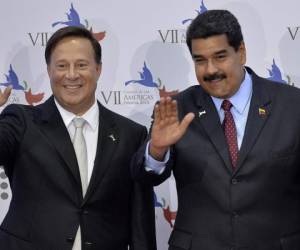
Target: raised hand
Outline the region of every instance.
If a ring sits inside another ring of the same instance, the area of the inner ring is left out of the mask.
[[[4,91],[1,91],[1,88],[0,91],[0,107],[4,105],[7,101],[11,93],[12,88],[13,87],[10,86],[6,87]]]
[[[154,158],[158,160],[162,160],[169,147],[177,142],[184,134],[187,128],[194,118],[194,113],[188,113],[180,123],[178,117],[177,102],[169,97],[165,98],[161,98],[159,103],[155,105],[154,112],[154,121],[152,125],[151,136],[150,151],[150,155]]]

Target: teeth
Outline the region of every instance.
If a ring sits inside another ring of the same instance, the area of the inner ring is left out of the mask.
[[[74,85],[72,86],[65,86],[65,88],[71,89],[75,89],[80,88],[80,85]]]

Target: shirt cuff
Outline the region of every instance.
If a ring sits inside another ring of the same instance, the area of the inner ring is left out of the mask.
[[[159,175],[162,174],[165,169],[167,163],[170,157],[170,148],[166,153],[163,161],[158,161],[152,157],[149,153],[149,150],[150,140],[147,144],[145,152],[145,170],[148,172],[152,171]]]

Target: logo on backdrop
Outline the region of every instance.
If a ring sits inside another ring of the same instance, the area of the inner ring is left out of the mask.
[[[131,80],[125,82],[125,86],[127,86],[130,84],[142,85],[144,90],[136,91],[133,95],[138,95],[139,93],[143,95],[143,93],[149,93],[148,96],[150,96],[149,88],[157,89],[160,97],[165,97],[174,95],[178,93],[178,90],[171,91],[167,91],[160,78],[158,76],[157,81],[154,78],[150,68],[147,65],[145,61],[140,72],[138,72],[139,76],[139,79],[135,79]],[[151,100],[153,100],[153,96],[151,96]],[[126,97],[129,97],[128,93]],[[131,104],[129,103],[127,102],[127,104]],[[144,104],[148,104],[150,103],[146,103]],[[130,97],[129,100],[131,99]],[[141,104],[143,103],[138,103]]]
[[[92,26],[90,26],[88,20],[86,19],[85,18],[82,22],[78,11],[74,8],[73,3],[71,3],[71,6],[69,10],[66,14],[66,19],[64,20],[60,20],[53,23],[52,22],[52,27],[61,26],[71,26],[82,27],[90,30],[97,41],[102,41],[105,37],[106,32],[105,31],[99,32],[94,32]],[[45,46],[48,40],[51,35],[49,32],[38,32],[36,33],[28,33],[31,42],[33,46],[37,46],[37,45],[41,46]]]
[[[138,73],[136,78],[131,80],[126,81],[124,84],[126,86],[136,85],[140,87],[138,90],[111,91],[100,91],[102,99],[106,104],[110,103],[115,105],[119,105],[123,104],[128,105],[132,104],[137,105],[144,105],[142,104],[148,105],[157,99],[157,95],[158,93],[159,97],[164,97],[176,95],[180,90],[174,90],[170,91],[166,90],[166,86],[162,84],[161,78],[155,78],[151,70],[145,62],[142,67],[141,65],[141,69]],[[156,90],[157,94],[154,94]]]
[[[269,73],[269,77],[267,79],[277,82],[282,83],[287,83],[286,81],[282,79],[282,75],[281,71],[277,65],[276,66],[275,59],[273,59],[273,64],[271,65],[271,69],[267,69]]]
[[[68,20],[55,22],[52,25],[52,27],[54,27],[58,25],[71,26],[73,26],[85,28],[90,30],[90,32],[92,32],[96,40],[99,41],[103,40],[105,36],[105,31],[99,32],[93,32],[92,26],[90,27],[87,19],[84,19],[84,24],[81,23],[79,13],[74,9],[73,4],[74,3],[71,3],[71,7],[69,11],[69,13],[66,13],[67,17]]]
[[[56,27],[54,26],[58,25],[73,26],[80,27],[84,28],[88,26],[88,22],[85,18],[85,24],[82,24],[80,21],[80,17],[78,12],[74,9],[73,4],[72,2],[71,4],[71,8],[69,9],[69,13],[66,13],[68,21],[58,21],[53,23],[52,26],[52,27]]]
[[[24,92],[26,102],[30,105],[33,105],[38,103],[43,100],[44,94],[45,93],[32,93],[32,91],[27,82],[24,79],[21,83],[18,78],[17,74],[13,68],[13,67],[10,63],[10,67],[7,74],[4,74],[6,79],[4,82],[0,82],[0,86],[5,86],[3,87],[12,86],[12,90],[13,90],[10,97],[9,96],[8,104],[15,103],[20,103],[20,101],[19,97],[17,93],[21,91],[23,94]]]
[[[267,79],[280,83],[287,84],[294,86],[294,84],[291,80],[290,76],[288,75],[286,75],[287,81],[282,78],[282,74],[280,69],[276,63],[274,58],[271,67],[271,69],[267,69],[269,74],[269,77]]]
[[[199,10],[196,9],[195,12],[196,10],[197,15],[201,14],[207,11],[208,10],[206,6],[204,4],[203,0],[202,0],[200,6]],[[184,20],[183,19],[182,24],[185,24],[192,21],[194,19],[189,18]]]
[[[172,229],[174,225],[174,220],[176,219],[177,211],[171,211],[169,205],[166,205],[166,202],[164,198],[161,198],[161,203],[160,200],[159,202],[156,194],[154,191],[154,204],[155,208],[161,208],[163,212],[164,218],[169,224]]]
[[[160,40],[164,43],[177,43],[175,44],[182,43],[186,43],[186,28],[181,28],[179,29],[173,28],[165,30],[158,30]],[[208,10],[204,2],[204,0],[201,0],[199,9],[197,9],[195,10],[197,14],[197,15],[203,13]],[[194,19],[189,17],[181,21],[181,25],[185,25],[191,22]]]
[[[147,87],[154,87],[158,88],[159,86],[159,84],[155,82],[154,82],[152,74],[149,68],[147,66],[145,61],[141,72],[139,72],[140,78],[139,80],[132,80],[125,82],[125,85],[127,85],[131,83],[135,83],[143,85]]]

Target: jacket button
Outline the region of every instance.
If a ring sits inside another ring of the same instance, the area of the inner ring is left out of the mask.
[[[238,180],[235,178],[234,177],[231,181],[232,184],[234,185],[238,183]]]
[[[67,242],[74,243],[74,238],[72,237],[68,237],[66,240]]]
[[[91,247],[93,244],[94,243],[88,242],[83,243],[88,247]]]

